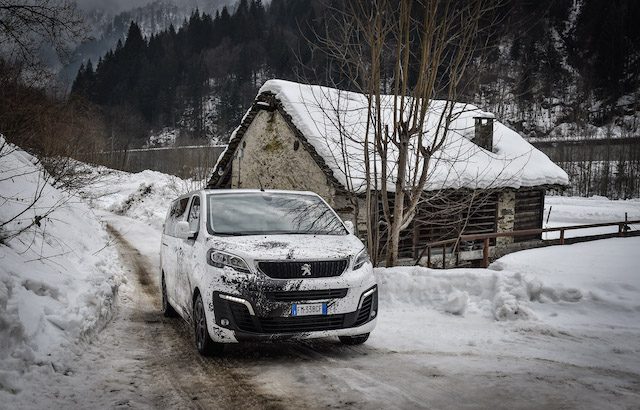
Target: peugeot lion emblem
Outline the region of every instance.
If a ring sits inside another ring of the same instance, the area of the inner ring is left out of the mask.
[[[312,275],[311,270],[311,265],[308,263],[306,263],[301,266],[301,276],[310,276]]]

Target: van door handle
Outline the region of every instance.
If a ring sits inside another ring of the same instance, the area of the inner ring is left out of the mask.
[[[168,244],[163,242],[162,243],[163,246],[167,246],[168,248]]]

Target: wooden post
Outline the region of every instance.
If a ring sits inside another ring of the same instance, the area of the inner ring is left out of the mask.
[[[427,248],[427,267],[431,268],[431,248],[429,245]]]
[[[455,267],[458,267],[459,263],[459,241],[460,243],[459,239],[454,246],[455,258]]]
[[[565,230],[563,229],[561,230],[560,231],[560,245],[564,245],[565,243]]]
[[[442,253],[442,268],[445,269],[446,267],[446,245],[443,244]]]
[[[487,269],[489,262],[489,238],[484,238],[483,243],[483,267]]]
[[[628,214],[629,213],[625,212],[625,221],[623,229],[623,236],[626,236],[626,232],[629,230],[628,221]]]

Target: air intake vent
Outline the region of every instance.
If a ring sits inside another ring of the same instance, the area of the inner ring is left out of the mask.
[[[267,292],[266,295],[269,300],[281,302],[292,302],[312,300],[324,300],[341,298],[345,297],[347,293],[347,288],[342,289],[318,290],[296,291],[285,291]]]

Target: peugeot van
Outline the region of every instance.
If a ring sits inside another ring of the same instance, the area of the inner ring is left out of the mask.
[[[364,343],[375,326],[378,306],[377,288],[372,265],[364,245],[352,232],[352,224],[341,220],[332,208],[318,195],[310,192],[263,190],[199,190],[180,197],[172,202],[164,224],[161,249],[161,275],[162,305],[165,316],[179,315],[194,326],[196,347],[201,354],[220,354],[225,344],[253,340],[271,340],[336,337],[343,343],[352,345]]]

